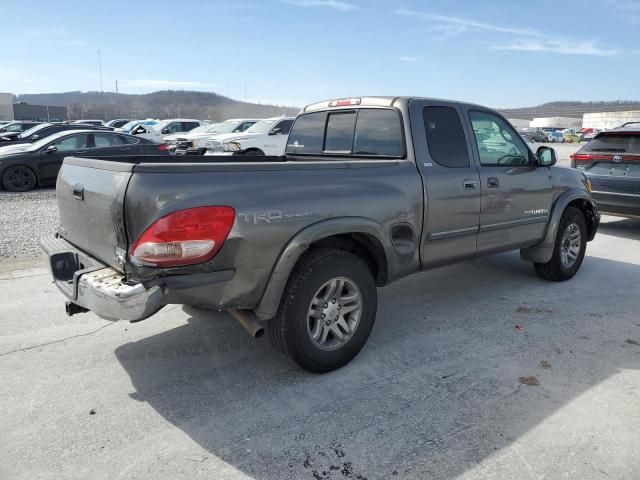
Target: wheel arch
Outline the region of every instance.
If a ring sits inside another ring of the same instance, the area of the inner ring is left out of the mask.
[[[29,170],[34,174],[35,178],[35,183],[34,188],[40,186],[41,186],[40,172],[38,166],[33,166],[18,162],[14,163],[11,163],[7,165],[1,165],[2,162],[0,162],[0,188],[4,189],[4,181],[3,177],[7,169],[15,167],[23,167]]]
[[[592,241],[595,236],[599,223],[599,215],[595,203],[587,191],[574,189],[562,194],[555,202],[552,208],[544,238],[539,244],[521,250],[520,255],[523,260],[535,263],[547,263],[552,258],[555,240],[562,215],[567,207],[574,207],[580,209],[584,214],[587,222],[588,234],[588,241]]]
[[[392,247],[383,226],[369,219],[358,217],[344,217],[319,222],[311,225],[296,234],[288,243],[280,255],[270,275],[264,292],[256,310],[256,316],[261,319],[266,320],[275,316],[282,295],[290,275],[300,258],[306,251],[316,248],[333,248],[346,251],[359,257],[365,262],[371,271],[378,286],[385,285],[390,278],[388,252],[392,251]]]

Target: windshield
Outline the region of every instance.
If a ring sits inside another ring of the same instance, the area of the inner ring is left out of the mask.
[[[242,122],[238,121],[226,121],[216,125],[208,132],[213,133],[230,133]]]
[[[207,125],[202,125],[193,129],[188,132],[189,134],[198,133],[208,133],[212,127],[210,124],[205,124]]]
[[[17,132],[21,131],[21,125],[23,124],[16,123],[12,123],[0,128],[0,131],[9,132]]]
[[[253,125],[244,132],[246,133],[264,133],[274,124],[276,120],[261,120]]]
[[[140,123],[139,121],[130,121],[122,127],[121,127],[123,131],[131,131],[134,127]]]
[[[26,138],[35,133],[45,128],[50,126],[52,124],[46,123],[42,124],[40,124],[33,127],[23,132],[19,135],[19,138]]]

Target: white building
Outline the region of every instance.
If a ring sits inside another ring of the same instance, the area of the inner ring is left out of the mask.
[[[10,120],[14,120],[13,99],[13,95],[10,93],[0,93],[0,121]]]
[[[584,128],[609,129],[618,127],[628,122],[640,122],[640,110],[634,111],[602,112],[590,113],[586,113],[583,115],[582,126]]]
[[[526,119],[510,118],[506,119],[511,123],[512,126],[518,129],[523,128],[529,128],[530,126],[530,120]]]
[[[582,121],[580,118],[560,117],[539,117],[532,120],[530,126],[533,128],[550,128],[557,129],[574,128],[578,128],[582,127]]]

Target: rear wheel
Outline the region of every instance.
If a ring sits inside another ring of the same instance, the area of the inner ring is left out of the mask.
[[[573,207],[568,207],[563,214],[557,231],[553,254],[551,260],[546,263],[538,263],[534,264],[537,273],[543,278],[553,281],[563,281],[572,278],[577,272],[583,261],[586,249],[587,233],[587,226],[584,214],[581,210]]]
[[[267,325],[271,340],[276,349],[293,360],[301,367],[309,372],[322,373],[342,367],[353,359],[363,347],[372,329],[377,309],[377,293],[374,278],[367,265],[359,258],[349,253],[332,249],[319,249],[308,253],[303,256],[294,270],[286,286],[277,315]]]
[[[2,185],[6,190],[14,192],[22,192],[32,190],[37,185],[37,179],[35,173],[28,167],[20,165],[7,167],[2,174]]]
[[[252,149],[245,152],[244,155],[255,156],[263,156],[265,155],[263,151],[259,149]]]

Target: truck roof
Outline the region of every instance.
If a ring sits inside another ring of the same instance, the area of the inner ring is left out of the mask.
[[[331,108],[347,108],[359,106],[370,107],[390,107],[399,101],[407,102],[414,99],[432,100],[433,101],[454,103],[482,107],[479,105],[455,100],[441,99],[426,97],[404,96],[364,96],[362,97],[356,97],[336,99],[327,100],[310,104],[303,108],[302,113],[323,110]]]

